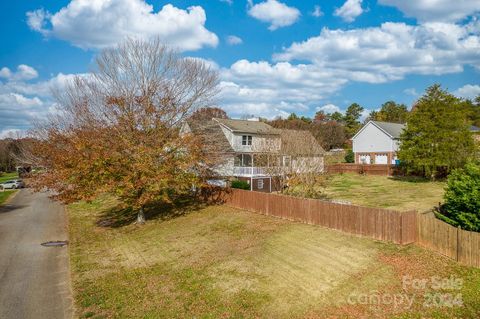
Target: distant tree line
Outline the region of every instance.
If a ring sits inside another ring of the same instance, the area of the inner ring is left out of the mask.
[[[282,118],[278,117],[273,120],[260,119],[276,128],[304,130],[310,131],[325,150],[347,147],[350,145],[349,141],[365,123],[371,120],[396,123],[407,123],[413,112],[419,107],[424,104],[424,99],[420,98],[409,111],[407,105],[393,101],[388,101],[382,104],[378,110],[372,110],[363,121],[361,116],[366,109],[357,103],[353,103],[348,107],[344,113],[338,111],[330,113],[321,110],[315,113],[313,118],[302,116],[292,113],[286,118]],[[449,94],[452,98],[444,105],[449,112],[459,104],[461,105],[461,112],[460,116],[463,120],[465,125],[471,125],[480,126],[480,95],[472,100],[458,98],[445,91],[446,94]],[[440,108],[436,110],[434,105],[432,109],[428,114],[429,121],[434,123],[439,117],[433,113],[440,113]],[[440,89],[439,85],[435,85],[428,89],[426,95],[433,87]],[[444,110],[442,114],[446,118],[449,113]],[[452,113],[458,114],[457,110]]]
[[[388,101],[382,105],[379,111],[372,111],[365,120],[361,119],[365,108],[357,103],[353,103],[348,107],[344,113],[338,111],[330,113],[321,110],[315,113],[314,117],[299,116],[294,113],[290,114],[287,118],[277,118],[273,120],[262,119],[266,122],[276,128],[304,130],[309,130],[325,150],[336,148],[348,147],[349,141],[367,121],[371,120],[401,123],[405,123],[408,113],[407,105],[399,104],[393,101]]]
[[[10,172],[15,171],[18,166],[22,166],[27,165],[21,158],[23,158],[23,154],[25,149],[29,148],[32,141],[26,138],[6,138],[1,140],[0,141],[0,172]]]
[[[14,139],[2,139],[4,140],[0,140],[0,172],[9,172],[15,170],[16,164],[16,163],[15,159],[13,155],[15,152],[17,147],[16,143]]]

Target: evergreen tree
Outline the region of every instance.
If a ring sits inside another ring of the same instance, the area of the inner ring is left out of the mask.
[[[406,166],[409,171],[421,172],[424,176],[434,179],[436,175],[448,174],[452,169],[462,167],[473,156],[475,148],[473,138],[469,130],[469,126],[465,104],[460,100],[446,91],[441,89],[440,85],[433,85],[427,89],[425,94],[419,100],[407,120],[407,125],[401,137],[401,144],[399,152],[399,158]]]
[[[369,119],[376,121],[390,122],[397,123],[405,123],[408,114],[408,110],[406,105],[402,104],[398,104],[393,101],[386,101],[381,107],[380,111],[372,111],[369,115]]]
[[[364,109],[363,107],[356,103],[352,103],[347,109],[345,113],[344,119],[347,136],[349,138],[356,134],[361,127],[362,126],[359,120]]]
[[[466,108],[468,109],[468,117],[472,125],[474,125],[480,127],[480,95],[479,95],[472,101],[467,99],[464,103],[466,104]]]
[[[456,169],[449,175],[447,183],[446,191],[444,196],[445,202],[436,213],[437,217],[455,226],[461,226],[462,229],[480,232],[480,164],[474,162],[466,164],[464,169]]]
[[[327,119],[338,122],[344,122],[345,118],[343,114],[337,111],[335,111],[335,112],[327,114]]]

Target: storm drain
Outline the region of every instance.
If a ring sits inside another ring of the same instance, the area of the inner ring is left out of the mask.
[[[68,244],[68,241],[49,241],[47,242],[41,243],[42,246],[49,247],[62,247]]]

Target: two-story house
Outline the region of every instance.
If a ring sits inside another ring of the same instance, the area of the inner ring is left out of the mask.
[[[325,152],[310,133],[305,131],[285,130],[276,129],[265,123],[257,120],[238,120],[213,118],[212,120],[199,122],[185,122],[181,129],[181,134],[191,134],[202,135],[203,144],[211,155],[220,159],[213,169],[218,178],[229,179],[234,178],[247,181],[250,185],[252,190],[268,192],[276,190],[271,178],[291,171],[301,172],[307,169],[314,169],[320,172],[323,171],[323,156]]]
[[[371,120],[362,127],[352,138],[353,146],[353,151],[355,155],[355,163],[360,164],[396,164],[398,160],[397,155],[401,142],[400,137],[407,124],[403,124],[386,122],[374,121]],[[470,130],[475,140],[480,141],[480,128],[471,125]]]
[[[395,164],[397,159],[397,153],[400,145],[399,138],[405,126],[404,124],[400,124],[387,122],[370,121],[362,127],[352,139],[353,143],[353,151],[355,155],[355,163],[360,164]]]

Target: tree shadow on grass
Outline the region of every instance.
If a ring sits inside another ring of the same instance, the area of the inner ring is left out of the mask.
[[[183,216],[202,209],[210,205],[216,205],[224,203],[224,196],[228,194],[228,191],[222,190],[220,191],[196,194],[198,196],[179,196],[176,198],[171,203],[161,202],[152,203],[144,208],[144,212],[147,222],[153,220],[167,220]],[[130,207],[125,207],[121,205],[118,205],[102,212],[96,223],[99,227],[117,228],[129,225],[136,222],[138,212]]]

